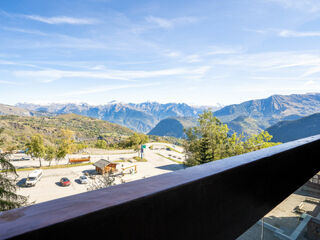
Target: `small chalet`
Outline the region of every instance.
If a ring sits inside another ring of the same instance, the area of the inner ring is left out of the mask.
[[[101,174],[110,173],[110,172],[113,173],[117,171],[116,167],[117,163],[113,163],[108,161],[109,160],[102,159],[98,161],[93,164],[96,168],[96,171]]]

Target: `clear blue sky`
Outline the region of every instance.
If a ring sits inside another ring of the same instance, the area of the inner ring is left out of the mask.
[[[161,102],[183,102],[200,105],[231,104],[255,98],[262,98],[275,94],[303,93],[320,91],[320,0],[227,0],[223,1],[167,0],[150,1],[134,0],[11,0],[0,2],[0,103],[13,104],[20,102],[46,103],[51,102],[87,102],[91,104],[103,104],[113,100],[128,102],[156,101]]]

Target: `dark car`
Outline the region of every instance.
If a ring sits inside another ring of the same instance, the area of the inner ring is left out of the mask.
[[[65,177],[64,177],[60,179],[60,182],[61,186],[69,186],[71,183],[69,179]]]

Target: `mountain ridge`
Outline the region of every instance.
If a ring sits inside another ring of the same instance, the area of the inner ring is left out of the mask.
[[[257,99],[248,101],[238,104],[233,104],[225,107],[214,112],[214,115],[224,122],[227,123],[232,121],[238,117],[243,116],[252,118],[259,121],[259,124],[265,126],[266,128],[280,121],[287,119],[297,119],[320,111],[320,93],[311,93],[307,94],[302,94],[280,95],[273,95],[267,98],[263,99]]]
[[[56,115],[71,113],[92,117],[108,121],[128,127],[135,131],[146,133],[150,132],[160,121],[167,118],[184,117],[190,117],[197,118],[200,113],[207,109],[206,107],[196,107],[190,106],[184,103],[171,103],[163,104],[155,102],[131,103],[111,102],[104,105],[90,105],[86,103],[76,104],[72,103],[66,104],[54,104],[42,105],[23,103],[18,104],[15,106],[43,115],[47,114]],[[307,93],[307,94],[273,95],[267,98],[250,100],[237,104],[228,105],[217,110],[213,109],[213,114],[217,117],[224,123],[229,124],[231,130],[248,135],[257,133],[283,120],[295,120],[314,113],[320,112],[320,93]]]
[[[291,120],[283,121],[279,122],[272,126],[266,129],[273,137],[272,141],[281,142],[287,142],[311,136],[318,134],[320,134],[320,113],[316,113],[296,120]]]
[[[132,130],[147,133],[161,120],[170,117],[197,117],[199,113],[203,112],[204,108],[190,106],[184,103],[171,103],[163,104],[155,102],[145,102],[141,103],[109,103],[105,105],[90,105],[85,103],[79,104],[70,103],[68,104],[56,104],[42,105],[23,103],[19,103],[15,106],[32,111],[39,112],[43,114],[47,113],[53,115],[57,115],[71,113],[92,117],[99,119],[108,121],[128,127]]]
[[[4,104],[0,104],[0,115],[10,115],[27,116],[33,116],[35,113],[32,111],[27,110],[23,108],[18,107]]]

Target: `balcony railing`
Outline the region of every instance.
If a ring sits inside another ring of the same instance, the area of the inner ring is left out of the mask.
[[[115,186],[100,190],[83,193],[1,213],[0,218],[0,239],[12,238],[17,239],[92,239],[96,237],[107,239],[220,239],[227,240],[236,238],[292,193],[316,174],[320,169],[320,135],[307,138],[246,154],[225,159],[202,165]]]

